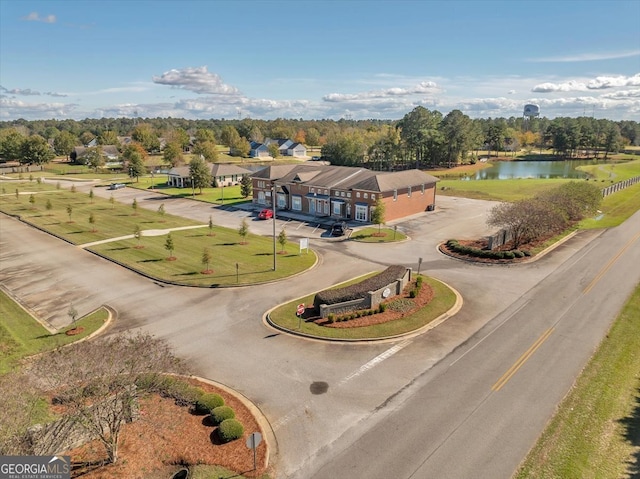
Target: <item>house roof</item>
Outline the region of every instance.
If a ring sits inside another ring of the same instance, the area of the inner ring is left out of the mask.
[[[217,163],[215,164],[209,164],[212,176],[217,177],[233,175],[242,175],[251,174],[251,171],[233,164]],[[190,170],[189,166],[181,166],[177,167],[174,167],[169,170],[168,175],[186,178],[190,177]]]
[[[116,146],[112,145],[102,145],[100,147],[104,156],[119,156],[119,152]],[[77,158],[80,158],[86,154],[89,148],[97,148],[95,147],[84,147],[76,146],[73,151],[75,152]]]
[[[280,183],[302,182],[314,187],[340,189],[344,190],[355,189],[377,192],[383,192],[403,188],[436,183],[439,179],[420,170],[415,169],[395,172],[375,172],[368,169],[342,166],[320,165],[278,165],[266,167],[256,173],[251,177],[276,180]]]

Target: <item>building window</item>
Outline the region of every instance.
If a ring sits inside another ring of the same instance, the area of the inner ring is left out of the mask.
[[[314,188],[310,188],[310,193],[315,193],[315,189]]]
[[[360,192],[356,192],[356,198],[360,198]]]
[[[328,190],[325,189],[324,191],[324,195],[328,195]]]
[[[357,221],[361,221],[366,222],[367,220],[367,206],[365,205],[356,205],[355,210],[355,220]]]
[[[266,204],[265,193],[264,191],[258,191],[258,203],[261,204]]]
[[[373,200],[377,199],[376,198],[375,194],[371,194],[371,199]]]
[[[333,215],[338,216],[342,215],[341,214],[341,203],[337,202],[333,202]]]
[[[364,192],[366,193],[363,193],[363,197],[364,199],[368,199],[368,193]]]
[[[396,201],[397,201],[397,189],[394,189],[393,194],[393,200]]]
[[[299,211],[303,210],[302,209],[302,200],[301,196],[297,195],[293,195],[295,196],[292,196],[292,210]]]
[[[351,198],[351,192],[347,192],[347,198]]]
[[[412,192],[412,188],[410,185],[407,190],[407,196],[410,197],[411,197]]]

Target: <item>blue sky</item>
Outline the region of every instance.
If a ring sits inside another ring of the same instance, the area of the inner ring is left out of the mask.
[[[525,103],[537,103],[543,116],[589,116],[640,121],[640,0],[626,1],[349,1],[116,1],[56,1],[0,0],[0,120],[104,117],[159,117],[208,118],[399,119],[418,105],[445,113],[458,108],[473,118],[521,116]]]

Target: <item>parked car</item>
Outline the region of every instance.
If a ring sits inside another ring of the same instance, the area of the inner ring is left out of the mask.
[[[270,209],[264,209],[259,212],[258,217],[259,219],[264,220],[273,218],[273,211]]]
[[[346,222],[342,221],[339,221],[334,223],[331,227],[331,235],[334,236],[342,236],[346,234],[348,228]]]
[[[125,188],[126,185],[122,183],[112,183],[109,187],[108,189],[111,190],[115,190],[123,188]]]

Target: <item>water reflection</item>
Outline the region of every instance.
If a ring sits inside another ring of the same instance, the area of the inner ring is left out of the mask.
[[[491,167],[483,169],[464,179],[469,180],[502,179],[531,178],[559,178],[578,179],[587,177],[586,173],[575,169],[577,166],[594,164],[591,160],[568,160],[564,161],[497,161],[493,163]]]

